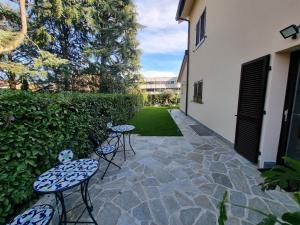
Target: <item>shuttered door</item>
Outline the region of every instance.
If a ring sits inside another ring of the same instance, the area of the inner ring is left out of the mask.
[[[235,149],[241,154],[245,157],[252,162],[257,163],[258,159],[259,151],[260,138],[261,134],[262,122],[264,111],[265,96],[266,90],[268,73],[269,69],[270,55],[262,57],[242,65],[241,74],[240,87],[238,109],[237,116],[237,120],[235,142]]]

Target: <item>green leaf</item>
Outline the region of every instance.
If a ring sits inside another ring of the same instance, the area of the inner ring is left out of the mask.
[[[297,192],[293,194],[293,196],[297,204],[300,206],[300,192]]]
[[[228,218],[227,215],[226,205],[227,201],[227,197],[228,193],[226,191],[223,196],[223,198],[221,202],[220,202],[218,206],[219,210],[219,216],[218,221],[219,225],[225,225],[226,222]]]
[[[271,215],[267,215],[269,216],[265,218],[258,224],[256,225],[275,225],[277,221],[277,218],[273,215],[269,214]]]
[[[283,213],[282,220],[287,222],[291,224],[292,225],[299,225],[300,223],[300,210],[299,212],[290,213],[286,213],[284,215]]]

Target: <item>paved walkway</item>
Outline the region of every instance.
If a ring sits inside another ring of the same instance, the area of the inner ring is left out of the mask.
[[[100,179],[103,169],[99,171],[91,181],[90,192],[94,207],[94,214],[99,225],[206,225],[213,225],[217,224],[218,211],[217,206],[225,191],[228,191],[230,201],[234,203],[249,206],[280,215],[287,210],[295,211],[297,207],[288,195],[277,191],[262,192],[257,185],[261,182],[257,169],[218,138],[213,136],[200,137],[188,126],[196,123],[182,114],[179,110],[172,110],[171,114],[185,137],[146,137],[134,136],[132,143],[138,155],[128,154],[128,159],[124,164],[121,152],[117,158],[117,162],[123,164],[121,170],[116,169],[112,166],[104,180]],[[229,218],[228,225],[246,225],[255,224],[263,218],[259,215],[237,207],[229,207]],[[67,206],[76,205],[80,200],[80,196],[76,194],[66,202]],[[70,216],[78,215],[78,209],[71,212]]]

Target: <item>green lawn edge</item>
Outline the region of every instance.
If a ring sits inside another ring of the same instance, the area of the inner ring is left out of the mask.
[[[151,107],[147,106],[149,107],[145,107],[139,111],[135,117],[129,121],[129,124],[134,125],[136,128],[134,132],[136,134],[138,134],[142,136],[183,136],[180,130],[168,111],[173,109],[175,108],[163,107]]]

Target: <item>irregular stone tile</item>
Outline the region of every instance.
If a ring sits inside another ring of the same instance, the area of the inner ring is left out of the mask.
[[[115,203],[119,206],[125,210],[129,210],[134,207],[138,205],[141,202],[131,190],[130,191],[126,191],[117,196],[114,200]]]
[[[155,199],[157,200],[151,200],[149,203],[150,209],[155,220],[158,225],[164,225],[168,224],[168,218],[166,214],[166,211],[164,207],[159,199]]]
[[[252,186],[252,192],[253,194],[261,197],[268,198],[270,199],[271,198],[270,195],[269,195],[265,192],[261,190],[258,186],[254,185],[256,186]]]
[[[134,169],[141,165],[141,164],[135,161],[133,162],[128,165],[130,169]]]
[[[242,192],[231,191],[230,194],[230,202],[234,204],[242,206],[246,206],[247,204],[247,200],[245,194],[241,193]],[[243,217],[245,214],[245,209],[243,208],[232,205],[230,205],[231,209],[231,212],[233,216],[239,217]]]
[[[211,202],[210,201],[208,197],[204,195],[201,195],[197,197],[194,200],[195,204],[201,208],[206,209],[208,209],[214,211],[215,209],[215,208]]]
[[[199,146],[198,149],[201,150],[210,150],[214,149],[214,147],[208,144],[204,144],[206,145]]]
[[[263,200],[266,202],[270,209],[273,214],[279,217],[280,217],[289,210],[282,205],[276,202],[265,199]]]
[[[124,178],[119,179],[112,182],[106,183],[105,186],[104,184],[102,188],[105,189],[116,189],[118,188],[122,189],[124,187],[126,180],[125,176]]]
[[[112,225],[116,225],[121,214],[121,210],[117,207],[111,203],[105,203],[102,210],[98,213],[97,218],[97,220],[99,224]]]
[[[139,220],[140,221],[146,221],[151,220],[151,217],[149,208],[147,203],[145,202],[142,203],[133,209],[132,212],[133,216]]]
[[[227,170],[224,164],[225,163],[217,162],[211,162],[210,169],[210,171],[219,173],[223,173],[226,174],[227,172]]]
[[[158,171],[152,175],[155,176],[160,183],[167,183],[172,181],[176,179],[175,177],[166,171],[164,170],[160,171]]]
[[[213,195],[213,197],[217,199],[218,200],[222,200],[224,195],[226,191],[228,191],[226,188],[220,185],[218,185]]]
[[[139,173],[143,173],[144,171],[144,167],[145,166],[141,165],[134,169],[135,172]]]
[[[218,185],[216,184],[203,184],[205,185],[201,185],[199,188],[200,191],[206,194],[211,195],[213,194],[215,189]]]
[[[137,197],[143,201],[147,200],[147,199],[144,189],[140,183],[136,183],[136,184],[131,187],[131,188],[135,193],[137,196]]]
[[[99,197],[103,200],[105,201],[109,201],[113,199],[115,197],[121,193],[121,189],[112,189],[108,190],[105,190],[101,192],[101,193],[96,196]]]
[[[249,202],[249,207],[253,208],[258,209],[266,213],[269,213],[269,211],[265,203],[260,199],[256,197],[257,198],[250,199]],[[260,214],[257,213],[250,210],[249,209],[247,220],[251,221],[249,222],[257,223],[261,222],[264,217]]]
[[[189,209],[184,209],[180,211],[180,216],[179,216],[181,221],[183,225],[192,225],[195,221],[196,219],[199,215],[201,211],[201,209],[199,208],[187,208]]]
[[[181,207],[179,205],[178,203],[174,197],[172,196],[164,196],[163,199],[165,205],[167,210],[170,215]]]
[[[186,158],[186,159],[191,160],[192,160],[198,163],[202,163],[203,161],[203,156],[201,154],[195,153],[189,153]]]
[[[217,173],[213,173],[212,176],[214,180],[214,182],[218,183],[219,184],[223,185],[229,188],[232,188],[233,187],[228,177],[229,176],[227,176],[223,174]]]
[[[182,225],[182,223],[181,223],[179,218],[178,217],[177,213],[173,214],[172,214],[169,220],[169,224],[172,225]]]
[[[289,197],[289,193],[280,192],[275,190],[270,191],[266,192],[271,195],[272,195],[273,199],[275,199],[283,204],[288,205],[293,205],[295,206],[296,204],[294,200],[291,200],[293,199]]]
[[[119,217],[118,224],[119,225],[130,225],[128,224],[133,225],[139,225],[134,221],[135,220],[126,213],[124,213]]]
[[[240,170],[236,169],[233,169],[229,171],[230,176],[231,180],[234,185],[236,189],[244,193],[251,194],[249,186],[245,177]]]
[[[208,183],[210,183],[210,181],[206,178],[208,177],[202,176],[197,176],[196,178],[192,179],[192,184],[196,185],[200,185]]]
[[[143,182],[142,180],[142,184],[145,186],[159,186],[159,185],[158,181],[154,178],[146,178]]]
[[[247,221],[243,221],[245,220],[241,221],[241,224],[244,225],[254,225],[254,224]]]
[[[200,217],[198,220],[195,225],[217,225],[216,215],[208,211],[206,212],[202,215]],[[227,224],[229,225],[229,223]]]
[[[158,188],[156,187],[151,187],[145,186],[144,188],[147,196],[149,199],[160,198],[160,193]]]
[[[176,191],[175,194],[176,197],[179,204],[184,207],[185,206],[192,206],[194,205],[193,201],[188,198],[188,197],[181,193]]]
[[[231,225],[241,225],[241,222],[238,218],[234,217],[228,217],[228,219],[226,223],[226,224]]]

